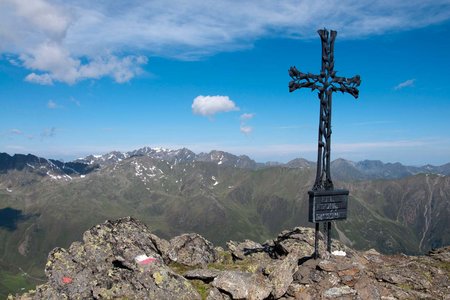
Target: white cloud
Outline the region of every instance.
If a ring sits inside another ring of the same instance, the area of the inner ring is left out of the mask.
[[[240,128],[241,133],[242,133],[245,135],[250,135],[253,131],[253,127],[247,125],[247,121],[251,120],[255,115],[256,114],[250,113],[245,113],[240,116],[241,123]]]
[[[342,1],[316,0],[286,0],[282,1],[264,0],[243,0],[239,1],[221,0],[210,1],[196,0],[172,0],[169,6],[166,0],[143,1],[139,0],[122,1],[54,0],[0,0],[0,53],[7,53],[20,61],[21,65],[30,71],[26,81],[42,84],[61,82],[72,84],[82,80],[109,77],[120,83],[128,81],[139,74],[149,55],[186,59],[194,59],[224,51],[230,51],[251,47],[257,39],[274,37],[317,38],[316,29],[325,27],[337,30],[341,38],[357,38],[423,27],[450,19],[450,4],[448,0],[427,0],[393,1],[377,0],[372,1],[350,0],[343,5]]]
[[[42,0],[35,0],[31,1],[25,0],[4,0],[5,4],[8,5],[15,10],[16,15],[30,26],[37,28],[42,32],[52,37],[60,39],[65,35],[71,21],[70,16],[64,8],[56,5],[53,5],[46,1]]]
[[[23,133],[21,130],[17,129],[11,129],[10,132],[11,134],[18,135],[22,135]]]
[[[212,116],[218,113],[225,112],[235,111],[240,110],[232,100],[230,100],[228,96],[219,96],[221,95],[213,96],[204,96],[200,95],[195,98],[192,104],[192,110],[194,114],[205,116]]]
[[[0,46],[0,53],[9,53],[9,60],[29,70],[33,71],[25,77],[26,81],[43,85],[50,85],[57,81],[72,84],[85,79],[97,79],[107,76],[112,78],[119,83],[126,82],[142,72],[141,66],[147,63],[147,57],[140,55],[131,55],[123,54],[117,47],[108,48],[102,46],[102,38],[94,36],[96,50],[90,51],[78,51],[79,46],[85,44],[85,37],[79,37],[75,44],[68,45],[72,31],[76,33],[86,16],[79,14],[78,3],[72,4],[68,1],[64,3],[47,0],[36,0],[32,1],[20,0],[5,0],[0,2],[0,38],[2,42]],[[96,32],[95,26],[88,29]],[[117,50],[121,54],[114,54]],[[11,54],[16,56],[11,58]]]
[[[410,79],[408,80],[407,80],[401,83],[394,87],[395,90],[399,90],[404,88],[407,87],[413,87],[415,82],[415,79]]]
[[[28,74],[25,78],[25,81],[32,82],[30,83],[35,83],[43,85],[52,85],[53,83],[53,81],[50,75],[49,74],[45,74],[39,75],[33,72],[33,73]]]
[[[112,77],[117,83],[123,83],[128,81],[142,71],[140,66],[147,63],[147,58],[143,56],[135,56],[131,55],[120,58],[113,55],[108,55],[101,57],[95,57],[86,63],[82,63],[80,59],[72,57],[68,50],[58,43],[52,42],[46,42],[39,45],[29,53],[20,55],[24,67],[28,69],[41,71],[45,73],[39,74],[31,73],[24,80],[36,83],[49,85],[56,81],[64,82],[69,84],[73,84],[80,80],[89,79],[97,79],[106,76]]]
[[[241,125],[240,128],[240,130],[243,134],[248,135],[252,133],[253,129],[251,126]]]
[[[252,119],[255,115],[256,114],[250,113],[245,113],[240,116],[241,121],[244,121]]]
[[[57,103],[52,100],[49,100],[47,104],[47,108],[52,109],[54,109],[58,108],[58,107]]]

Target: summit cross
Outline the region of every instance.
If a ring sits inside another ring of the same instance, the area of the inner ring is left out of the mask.
[[[302,73],[294,66],[289,69],[289,75],[292,79],[289,84],[289,91],[292,92],[301,88],[309,88],[313,91],[317,89],[320,102],[320,117],[319,126],[318,149],[317,170],[315,182],[313,190],[332,190],[334,187],[331,179],[330,168],[331,136],[332,93],[337,92],[348,93],[358,99],[359,91],[357,88],[361,82],[359,74],[351,78],[340,77],[336,76],[336,72],[334,69],[334,41],[338,32],[332,30],[330,32],[324,28],[318,31],[321,38],[322,46],[322,63],[320,75],[316,75],[309,73]]]
[[[320,111],[318,145],[317,167],[315,183],[312,190],[308,192],[309,196],[309,221],[315,223],[315,247],[314,258],[318,258],[318,242],[319,222],[326,222],[327,244],[327,251],[331,253],[331,220],[342,220],[347,218],[347,211],[349,190],[335,189],[331,177],[330,169],[331,139],[332,93],[337,92],[348,93],[357,98],[359,94],[358,88],[361,82],[359,75],[349,78],[336,76],[336,72],[334,69],[334,44],[337,33],[337,31],[322,29],[317,31],[320,36],[322,45],[322,63],[320,75],[316,75],[309,73],[303,73],[295,67],[290,67],[289,71],[289,75],[292,79],[289,83],[289,91],[292,92],[298,89],[305,88],[309,88],[313,91],[317,89],[320,102]]]

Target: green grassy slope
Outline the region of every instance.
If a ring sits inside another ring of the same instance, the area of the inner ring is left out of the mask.
[[[114,219],[125,216],[133,216],[143,221],[158,235],[167,238],[186,232],[198,232],[217,245],[223,245],[228,240],[242,240],[246,238],[261,242],[274,236],[282,230],[298,226],[312,226],[307,221],[307,190],[313,185],[314,169],[298,169],[279,167],[256,170],[237,169],[204,162],[173,165],[143,157],[124,161],[116,167],[107,167],[84,178],[75,178],[71,181],[56,181],[31,173],[21,174],[17,172],[0,175],[0,209],[10,208],[20,210],[23,216],[16,224],[17,228],[10,230],[0,226],[0,264],[12,266],[0,273],[0,291],[16,290],[28,284],[18,268],[34,277],[41,277],[48,252],[55,247],[68,247],[73,241],[82,239],[82,233],[91,227],[108,219]],[[417,175],[405,179],[349,182],[335,182],[336,186],[350,189],[349,219],[337,224],[341,234],[358,249],[375,248],[386,253],[402,252],[412,254],[426,251],[432,247],[450,243],[448,230],[450,211],[450,177]]]

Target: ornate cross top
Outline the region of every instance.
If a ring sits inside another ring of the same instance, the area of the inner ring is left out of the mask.
[[[340,77],[336,76],[336,71],[334,71],[334,43],[337,33],[337,31],[322,29],[317,31],[321,37],[322,47],[322,63],[320,75],[316,75],[309,73],[306,74],[301,72],[295,67],[289,68],[289,75],[292,79],[289,84],[289,91],[291,92],[301,88],[309,88],[313,91],[317,89],[319,91],[318,95],[320,100],[320,114],[318,146],[317,173],[313,190],[333,190],[334,186],[330,174],[331,126],[332,98],[332,93],[339,91],[343,93],[348,93],[357,98],[359,93],[358,87],[361,82],[359,74],[351,78]]]

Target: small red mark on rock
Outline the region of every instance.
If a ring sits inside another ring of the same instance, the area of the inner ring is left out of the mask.
[[[64,284],[68,284],[72,282],[74,280],[72,278],[68,277],[63,277],[62,281]]]

